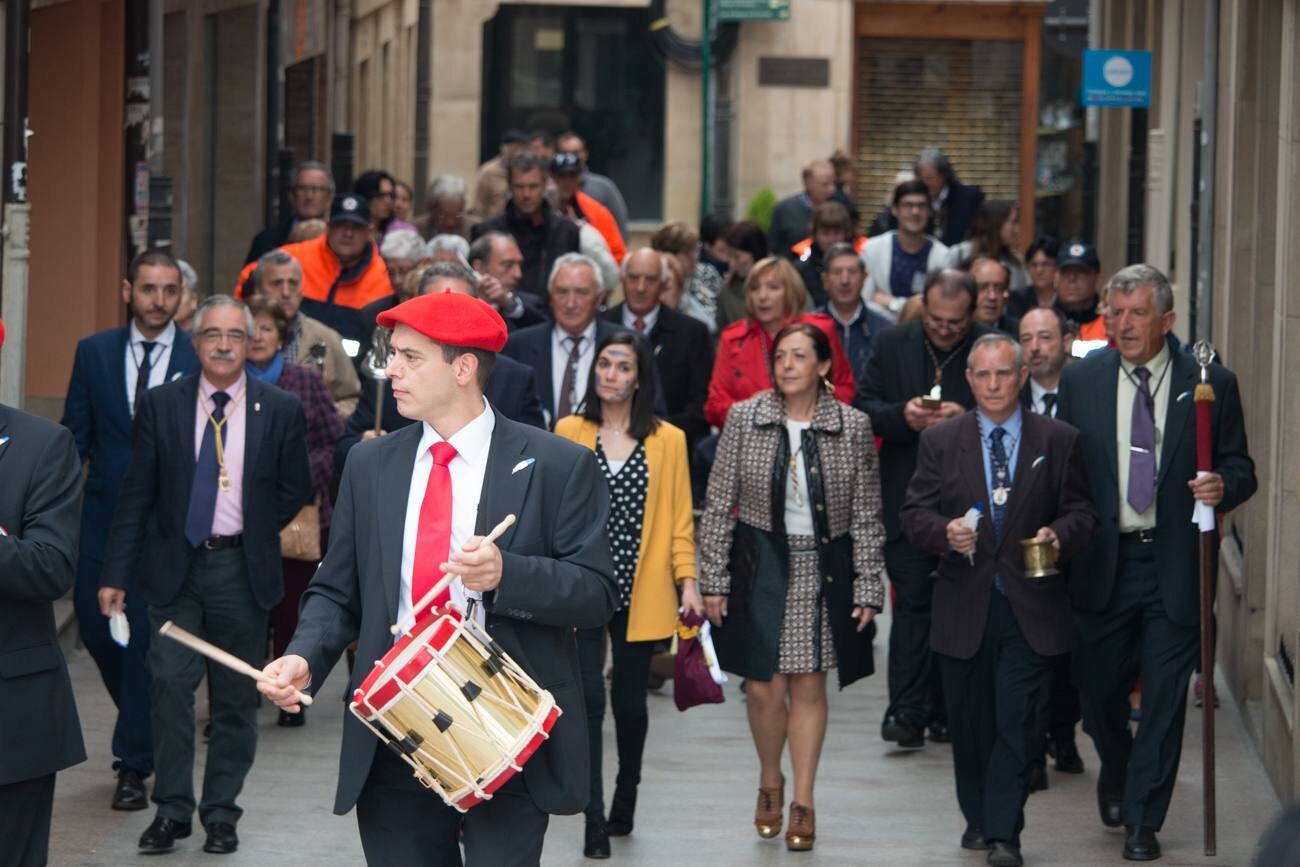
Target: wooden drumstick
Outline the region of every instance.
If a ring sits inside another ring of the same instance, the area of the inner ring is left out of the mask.
[[[414,625],[416,613],[423,610],[432,603],[457,576],[452,573],[445,573],[441,578],[412,608],[408,616],[390,627],[390,633],[397,636]],[[484,544],[493,543],[515,523],[517,517],[513,514],[509,514],[480,541],[480,547]]]
[[[159,634],[170,638],[188,647],[198,653],[237,672],[262,682],[274,685],[275,679],[229,653],[175,625],[172,621],[168,620],[159,629]],[[309,706],[313,703],[311,696],[304,693],[298,692],[295,700],[304,706]]]

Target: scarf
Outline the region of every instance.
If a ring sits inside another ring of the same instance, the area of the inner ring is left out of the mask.
[[[285,359],[283,351],[277,351],[265,368],[260,368],[250,361],[246,362],[246,370],[249,375],[262,382],[273,385],[277,383],[284,369]]]

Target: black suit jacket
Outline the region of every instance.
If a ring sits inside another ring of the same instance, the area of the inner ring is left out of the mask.
[[[552,333],[554,326],[548,322],[524,328],[510,334],[501,353],[533,369],[538,398],[543,411],[547,429],[551,429],[557,421],[552,370]],[[596,321],[595,339],[597,344],[608,334],[626,330],[620,325],[616,325],[598,317]]]
[[[608,497],[593,452],[558,437],[497,415],[475,529],[482,535],[510,513],[518,520],[499,540],[504,572],[498,589],[484,595],[487,631],[541,686],[551,692],[562,712],[547,740],[523,768],[529,795],[538,808],[550,813],[574,813],[586,806],[588,790],[588,743],[574,628],[602,627],[613,615],[617,594],[607,539]],[[346,694],[350,696],[394,642],[388,626],[397,619],[404,526],[409,486],[423,425],[413,425],[390,435],[358,444],[345,467],[332,523],[329,549],[302,601],[297,630],[287,650],[308,660],[314,689],[320,685],[350,642],[358,640],[356,660]],[[345,719],[335,813],[344,814],[355,804],[367,777],[379,740],[349,712]]]
[[[976,213],[986,195],[979,186],[954,183],[949,186],[949,191],[944,203],[943,230],[940,239],[945,245],[951,247],[965,240],[972,224]]]
[[[1117,452],[1117,391],[1121,357],[1114,348],[1068,365],[1063,372],[1059,390],[1057,418],[1078,428],[1092,496],[1100,520],[1091,545],[1068,565],[1073,604],[1087,611],[1103,611],[1109,603],[1115,580],[1118,556],[1120,492],[1118,485],[1118,460],[1129,458]],[[1176,623],[1189,626],[1199,623],[1199,531],[1191,522],[1194,501],[1187,483],[1196,476],[1196,429],[1193,392],[1200,379],[1200,368],[1192,357],[1172,350],[1165,388],[1169,389],[1165,419],[1156,420],[1162,436],[1156,495],[1156,553],[1162,597],[1168,616]],[[1249,456],[1240,397],[1235,375],[1214,363],[1209,368],[1209,381],[1213,388],[1213,471],[1222,475],[1226,493],[1215,511],[1228,512],[1245,502],[1257,489],[1253,460]]]
[[[289,236],[296,222],[296,218],[266,227],[253,238],[244,263],[245,265],[254,262],[264,254],[287,244]]]
[[[84,501],[81,514],[80,557],[97,562],[103,561],[115,503],[130,459],[132,443],[132,420],[126,387],[126,346],[129,339],[129,326],[104,331],[83,339],[77,345],[61,423],[73,433],[81,460],[88,463]],[[199,364],[189,333],[177,329],[164,382],[197,373]]]
[[[491,405],[511,420],[536,427],[547,429],[538,397],[532,369],[503,355],[498,355],[483,392]],[[374,428],[376,381],[365,376],[357,405],[335,447],[335,464],[337,476],[341,477],[348,453],[360,441],[363,433]],[[383,386],[383,409],[381,424],[385,431],[390,433],[415,423],[400,414],[390,384],[385,382]]]
[[[1060,540],[1062,562],[1089,542],[1096,520],[1088,495],[1077,431],[1063,423],[1022,411],[1022,430],[1001,539],[995,536],[977,414],[972,412],[925,430],[921,435],[917,470],[909,485],[900,520],[914,546],[940,557],[933,595],[931,646],[938,653],[963,659],[973,657],[981,644],[995,576],[1000,574],[1016,620],[1034,652],[1053,656],[1069,651],[1072,619],[1065,574],[1039,579],[1025,578],[1021,539],[1032,538],[1040,527],[1050,526]],[[945,526],[977,503],[983,506],[973,564],[966,556],[950,552]]]
[[[883,517],[888,541],[903,538],[899,517],[909,482],[915,469],[919,434],[905,423],[903,408],[910,399],[929,393],[934,383],[934,365],[925,347],[922,323],[918,320],[877,333],[863,374],[858,380],[854,406],[870,415],[873,431],[883,440],[880,453]],[[944,367],[941,383],[943,400],[956,402],[969,409],[974,408],[974,400],[965,377],[966,358],[972,341],[989,330],[975,323],[971,332],[958,348],[957,353]]]
[[[49,421],[0,404],[0,552],[0,703],[5,709],[0,715],[0,785],[7,785],[47,775],[85,760],[86,756],[69,675],[59,644],[52,602],[63,597],[73,586],[76,572],[78,521],[82,492],[81,464],[71,433]]]
[[[661,304],[654,326],[650,330],[649,338],[656,362],[664,405],[667,413],[666,420],[683,430],[687,437],[691,454],[696,441],[709,435],[710,428],[704,417],[703,408],[708,392],[709,376],[714,360],[712,340],[704,323]],[[602,318],[613,324],[622,326],[624,305],[620,304],[605,312]]]
[[[195,425],[199,376],[194,375],[152,390],[137,410],[134,448],[113,521],[101,585],[118,588],[133,587],[149,605],[167,605],[183,588],[194,552],[184,533],[195,466]],[[313,495],[306,445],[304,412],[298,397],[247,376],[245,450],[243,466],[243,551],[253,595],[264,609],[271,609],[283,596],[279,533]]]
[[[792,246],[810,235],[812,207],[805,193],[800,192],[780,200],[774,207],[768,233],[769,254],[790,259],[794,258]]]

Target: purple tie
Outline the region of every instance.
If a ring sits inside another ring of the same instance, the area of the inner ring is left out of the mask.
[[[1149,389],[1150,372],[1144,367],[1138,367],[1135,372],[1139,379],[1139,386],[1134,398],[1131,421],[1130,448],[1130,459],[1127,492],[1127,502],[1139,514],[1146,512],[1154,502],[1157,470],[1155,453],[1156,435],[1152,398]]]

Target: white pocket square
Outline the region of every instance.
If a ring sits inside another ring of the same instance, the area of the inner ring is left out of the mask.
[[[169,381],[173,382],[179,380],[183,376],[183,372],[177,370],[172,376]]]
[[[517,473],[535,463],[535,458],[527,458],[529,459],[522,460],[513,467],[512,471],[512,475]]]
[[[1191,396],[1192,392],[1190,391],[1185,391],[1177,396],[1176,401],[1177,402],[1181,401]]]
[[[1031,465],[1031,469],[1035,468],[1046,461],[1046,455],[1041,455],[1034,459]]]
[[[7,436],[0,436],[0,447],[2,447],[10,441],[10,437],[6,435]]]

